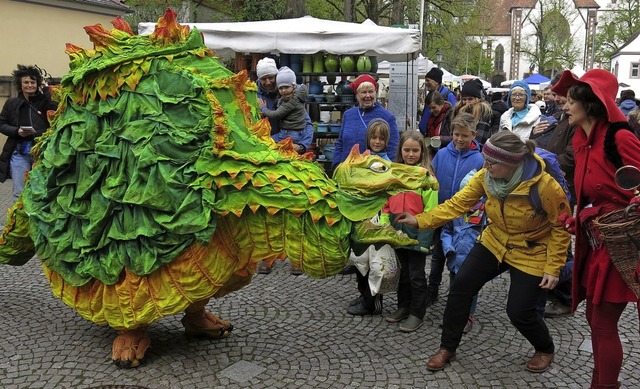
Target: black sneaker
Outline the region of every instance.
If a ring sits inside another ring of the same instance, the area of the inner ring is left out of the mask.
[[[346,309],[348,314],[361,316],[366,315],[377,315],[381,314],[382,310],[382,295],[379,294],[374,297],[374,307],[370,308],[366,307],[363,303],[365,299],[363,299],[355,305],[350,306]]]
[[[339,273],[339,274],[344,275],[355,274],[357,270],[356,266],[352,265],[346,265]]]
[[[374,314],[374,310],[366,308],[361,302],[355,305],[347,307],[347,313],[351,315],[357,316],[372,315]]]
[[[551,300],[553,301],[548,302],[545,307],[544,316],[547,318],[553,318],[571,315],[571,307],[563,304],[555,300]]]
[[[373,314],[381,314],[382,312],[382,296],[381,294],[377,294],[375,297],[374,302],[374,310]]]
[[[348,306],[354,306],[359,304],[362,303],[362,296],[360,296],[354,299],[349,302]]]

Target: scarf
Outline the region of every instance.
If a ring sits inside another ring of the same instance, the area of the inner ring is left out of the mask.
[[[519,111],[516,112],[515,109],[512,115],[512,129],[516,127],[517,124],[521,122],[529,111],[529,107],[525,107],[523,110]]]
[[[442,108],[438,116],[431,115],[427,120],[427,132],[426,136],[429,137],[440,136],[441,125],[446,116],[449,109],[451,106],[445,103]]]
[[[498,198],[502,201],[521,183],[523,172],[524,163],[520,163],[517,167],[513,175],[509,181],[502,179],[496,179],[492,178],[488,172],[485,175],[485,184],[490,195]]]

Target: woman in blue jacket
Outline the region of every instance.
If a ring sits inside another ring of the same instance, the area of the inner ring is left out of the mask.
[[[388,157],[393,160],[395,159],[399,140],[399,132],[394,115],[377,102],[377,93],[378,87],[377,83],[373,77],[367,74],[363,74],[358,77],[351,83],[358,105],[345,111],[342,120],[342,124],[335,148],[332,164],[332,168],[334,171],[338,164],[344,161],[350,152],[354,145],[358,144],[361,154],[367,149],[366,136],[369,122],[374,119],[383,119],[390,125],[390,135],[389,142],[387,146]]]

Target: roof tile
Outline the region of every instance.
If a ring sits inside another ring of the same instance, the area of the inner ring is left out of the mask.
[[[132,10],[120,0],[72,0],[78,3],[101,6],[101,7],[111,9],[119,10],[127,12]]]

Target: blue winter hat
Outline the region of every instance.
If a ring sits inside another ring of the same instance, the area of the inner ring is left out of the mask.
[[[531,95],[531,91],[527,83],[521,80],[518,80],[513,83],[510,88],[507,98],[507,104],[509,108],[512,108],[511,99],[511,95],[513,91],[514,88],[518,87],[524,89],[526,96],[525,108],[529,106]]]

